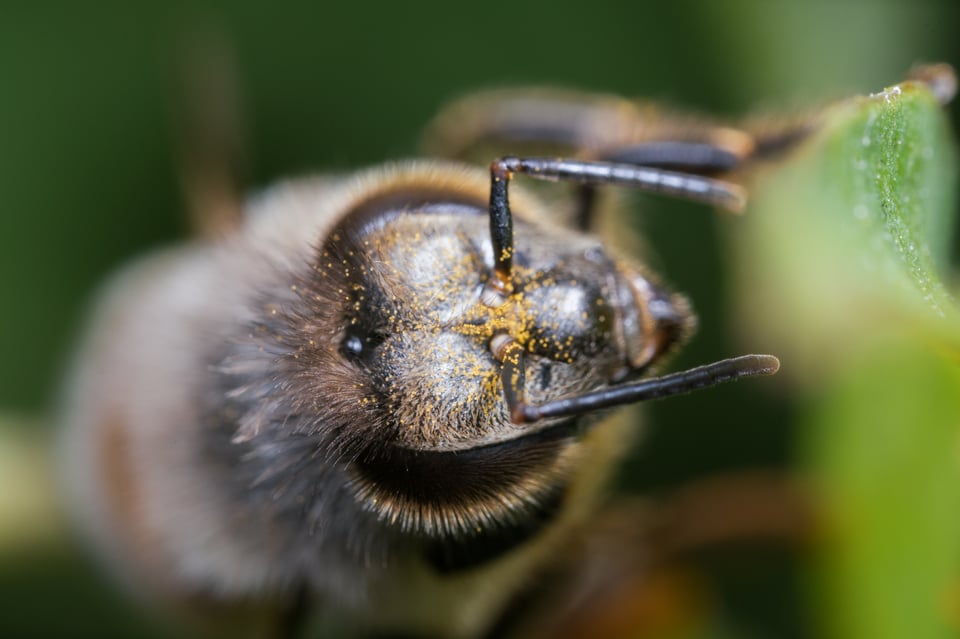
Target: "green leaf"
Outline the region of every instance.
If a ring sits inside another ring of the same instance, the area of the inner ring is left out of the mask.
[[[907,338],[875,345],[850,362],[826,394],[813,404],[803,423],[810,439],[809,460],[828,510],[818,586],[825,615],[823,622],[835,637],[946,637],[958,633],[952,609],[960,606],[960,593],[953,592],[960,559],[960,370],[955,359],[943,357],[914,339]]]
[[[745,225],[739,272],[744,331],[782,357],[782,374],[800,402],[801,456],[825,515],[814,584],[818,626],[825,636],[886,638],[951,636],[960,631],[960,623],[951,611],[960,604],[960,450],[960,324],[956,306],[943,282],[954,219],[956,156],[950,131],[939,103],[924,83],[905,83],[875,95],[842,102],[825,111],[817,131],[797,153],[761,176]]]

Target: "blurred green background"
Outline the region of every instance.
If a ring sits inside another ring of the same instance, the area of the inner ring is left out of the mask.
[[[62,532],[42,451],[57,386],[92,292],[106,275],[132,256],[187,235],[187,222],[177,174],[176,108],[184,67],[204,33],[234,52],[239,81],[249,185],[256,188],[285,175],[352,168],[415,154],[420,128],[444,101],[470,90],[508,84],[550,84],[644,96],[733,119],[760,110],[789,110],[894,84],[915,62],[960,62],[960,2],[711,1],[469,4],[430,2],[412,4],[284,3],[67,2],[17,3],[8,0],[0,8],[0,353],[0,630],[3,636],[149,636],[134,613],[119,604]],[[789,467],[795,459],[791,402],[785,393],[759,392],[754,382],[651,405],[651,431],[625,471],[624,484],[633,491],[656,491],[720,471],[753,467]],[[643,207],[642,227],[656,251],[655,266],[676,288],[689,294],[701,318],[701,330],[674,365],[687,366],[747,350],[762,351],[764,344],[733,342],[736,320],[728,306],[727,247],[717,241],[717,220],[703,207],[666,203]],[[728,637],[812,637],[796,557],[765,554],[711,567],[720,589]]]

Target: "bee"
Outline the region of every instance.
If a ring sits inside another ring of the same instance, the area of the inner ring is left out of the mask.
[[[616,98],[536,92],[479,93],[444,110],[428,131],[432,160],[403,161],[346,175],[310,177],[281,182],[249,200],[230,229],[149,256],[124,270],[106,289],[75,367],[63,413],[65,481],[80,527],[119,578],[139,593],[197,620],[234,623],[230,636],[297,636],[312,624],[334,635],[386,632],[418,636],[481,637],[518,591],[592,515],[615,467],[638,428],[626,406],[778,370],[772,355],[744,355],[677,372],[657,374],[667,358],[690,337],[696,323],[689,303],[642,264],[595,237],[597,191],[608,184],[665,194],[737,211],[744,206],[744,188],[719,178],[776,143],[737,130],[660,117],[646,108]],[[570,148],[568,156],[500,156],[485,170],[451,158],[490,141]],[[546,200],[517,181],[567,182],[578,188],[566,225]]]

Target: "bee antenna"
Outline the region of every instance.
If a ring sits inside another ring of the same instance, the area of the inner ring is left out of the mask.
[[[516,172],[541,180],[571,182],[589,187],[603,185],[616,185],[630,187],[645,191],[665,194],[710,204],[735,212],[741,211],[746,203],[746,192],[737,185],[720,180],[652,167],[605,161],[585,161],[568,159],[503,157],[490,164],[491,184],[489,205],[490,225],[494,264],[493,272],[484,287],[481,298],[484,304],[490,307],[500,306],[513,291],[512,272],[512,258],[514,253],[512,216],[509,205],[508,184]]]
[[[575,416],[606,408],[687,393],[743,378],[761,375],[771,375],[779,371],[780,361],[772,355],[752,354],[722,360],[686,370],[587,393],[573,397],[549,401],[541,404],[528,404],[517,398],[516,387],[505,393],[513,422],[518,424],[529,423],[548,418]],[[514,364],[507,359],[502,373],[505,390],[511,381],[522,380],[516,373]]]

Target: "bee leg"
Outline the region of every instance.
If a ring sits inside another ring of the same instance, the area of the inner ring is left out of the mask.
[[[194,229],[200,236],[218,238],[242,226],[245,165],[245,147],[241,92],[239,84],[235,50],[228,38],[218,29],[201,31],[188,38],[178,70],[180,82],[176,105],[177,156],[180,182]]]
[[[478,154],[492,149],[527,154],[556,154],[587,159],[615,161],[669,168],[666,163],[677,165],[677,157],[690,159],[691,172],[704,172],[694,167],[703,166],[703,158],[676,147],[701,145],[736,158],[745,158],[753,152],[754,144],[750,133],[717,124],[700,115],[678,113],[648,102],[627,99],[617,95],[554,89],[521,88],[478,92],[465,96],[441,111],[426,128],[422,147],[427,154],[460,159],[477,158]],[[615,158],[618,149],[630,149],[637,146],[647,147],[641,159]]]
[[[541,154],[546,153],[573,155],[625,140],[640,125],[653,126],[657,116],[646,111],[627,99],[614,95],[551,89],[522,88],[483,91],[467,95],[441,110],[425,129],[422,148],[429,155],[462,159],[477,159],[479,155],[506,151]]]
[[[699,115],[666,110],[653,103],[627,99],[617,95],[544,88],[522,88],[483,91],[467,95],[439,112],[425,130],[422,148],[429,155],[461,159],[480,159],[485,155],[505,152],[534,155],[553,155],[672,170],[701,175],[715,175],[734,169],[755,153],[756,145],[751,133],[715,123]],[[571,222],[581,230],[588,230],[594,221],[597,198],[592,185],[578,187]]]

